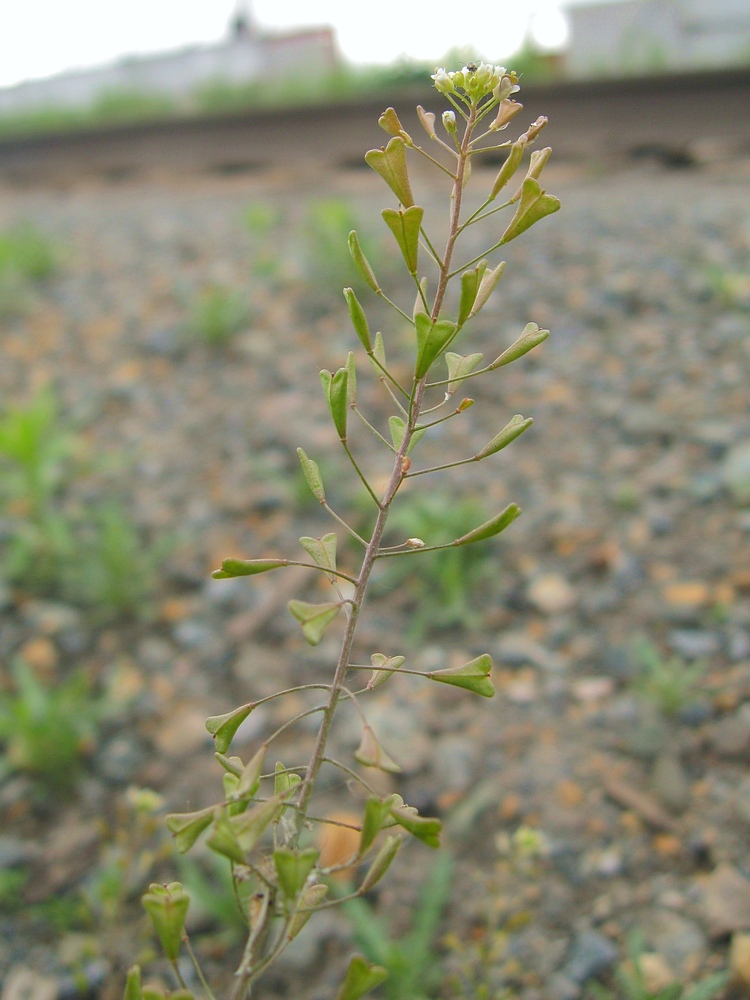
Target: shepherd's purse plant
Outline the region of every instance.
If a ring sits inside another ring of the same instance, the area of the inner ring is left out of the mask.
[[[268,555],[248,559],[230,558],[213,574],[216,579],[254,575],[304,565],[327,581],[331,597],[319,604],[293,598],[287,606],[309,644],[317,645],[329,628],[341,628],[341,642],[331,676],[253,700],[206,720],[223,773],[223,792],[214,806],[167,817],[178,851],[187,852],[202,835],[208,848],[229,861],[236,896],[248,927],[246,939],[229,994],[230,1000],[243,1000],[316,911],[365,894],[385,875],[408,833],[432,849],[440,847],[440,819],[420,815],[398,795],[378,792],[372,769],[398,774],[400,768],[369,723],[364,698],[385,682],[398,683],[398,674],[415,675],[485,697],[493,696],[491,657],[485,653],[461,665],[421,672],[411,669],[399,648],[361,649],[356,637],[373,568],[382,560],[418,558],[426,552],[480,544],[503,532],[521,513],[515,502],[449,543],[431,544],[416,537],[386,545],[388,518],[406,481],[493,458],[530,427],[532,418],[517,414],[475,452],[433,465],[419,461],[419,442],[441,423],[461,417],[475,402],[462,392],[475,378],[490,377],[543,342],[549,334],[532,323],[488,364],[479,353],[459,354],[454,349],[494,292],[506,266],[496,253],[561,205],[541,187],[540,176],[552,150],[533,151],[521,181],[510,184],[547,120],[539,117],[516,141],[498,139],[522,108],[511,96],[519,90],[516,74],[498,66],[469,64],[457,72],[436,71],[432,79],[450,106],[441,119],[420,107],[416,110],[431,151],[406,132],[394,108],[388,108],[378,121],[391,140],[366,154],[366,162],[384,181],[397,202],[381,211],[414,285],[415,305],[394,302],[382,288],[354,230],[349,236],[350,255],[367,290],[394,310],[394,336],[371,332],[366,309],[351,287],[343,290],[353,330],[393,412],[383,427],[371,422],[358,401],[355,356],[351,352],[340,369],[320,372],[323,393],[342,448],[371,503],[368,530],[356,530],[334,506],[315,459],[300,448],[298,454],[304,477],[315,499],[362,553],[358,568],[337,564],[337,532],[299,539],[306,556]],[[322,809],[315,808],[317,780],[324,769],[334,769],[361,792],[352,856],[324,867],[318,847]],[[206,998],[215,998],[183,929],[190,899],[179,882],[152,884],[143,901],[180,986],[171,996],[192,997],[178,960],[185,947]],[[408,167],[409,157],[422,157],[449,186],[447,238],[441,250],[435,235],[436,224],[415,201]],[[233,737],[247,717],[262,704],[289,696],[295,707],[286,721],[256,746],[247,760],[231,753]],[[350,762],[332,757],[329,739],[339,706],[349,702],[361,719],[361,740]],[[390,474],[377,486],[349,436],[351,421],[361,421],[389,456]],[[385,979],[386,970],[356,955],[348,966],[336,1000],[358,1000]],[[310,717],[320,720],[308,760],[280,760],[272,752],[277,738]],[[481,204],[469,210],[464,205],[473,165],[487,152],[506,157]],[[342,869],[365,872],[348,898],[329,893],[328,878]],[[462,240],[468,229],[482,225],[489,232],[482,255],[465,254]],[[165,995],[142,984],[139,967],[128,974],[126,1000]],[[405,324],[411,332],[411,360],[391,363],[385,355],[399,349]],[[299,698],[315,698],[300,712]],[[447,299],[453,283],[458,295]]]

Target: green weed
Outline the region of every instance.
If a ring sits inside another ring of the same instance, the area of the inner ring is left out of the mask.
[[[389,1000],[429,1000],[436,996],[441,978],[438,955],[435,945],[439,925],[449,900],[453,869],[452,859],[443,853],[437,860],[419,896],[411,929],[404,934],[392,935],[384,922],[364,899],[354,899],[344,904],[344,911],[352,925],[356,941],[368,960],[386,969],[389,974],[382,987],[383,995]]]
[[[218,285],[212,285],[205,289],[193,304],[188,325],[188,332],[191,339],[214,348],[226,346],[249,322],[250,312],[243,295],[237,291]]]
[[[688,665],[678,656],[666,658],[661,655],[657,647],[646,639],[640,639],[633,645],[635,655],[644,667],[635,682],[635,687],[638,692],[656,706],[664,715],[674,716],[699,694],[701,682],[707,673],[707,664],[701,660]]]
[[[643,936],[637,932],[629,935],[627,945],[627,960],[616,967],[612,989],[592,981],[589,987],[590,994],[597,1000],[712,1000],[720,994],[726,984],[728,977],[726,972],[721,972],[710,975],[690,986],[676,981],[659,988],[650,983],[644,964],[645,950]]]
[[[93,696],[88,678],[80,670],[59,684],[51,685],[43,683],[23,661],[18,660],[10,667],[12,690],[0,692],[0,743],[4,748],[0,764],[0,772],[9,773],[19,771],[32,775],[49,793],[69,793],[80,774],[87,753],[92,746],[103,708],[102,703]]]

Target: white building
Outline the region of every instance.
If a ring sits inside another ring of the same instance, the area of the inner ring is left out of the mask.
[[[114,63],[93,68],[63,73],[49,78],[28,81],[0,89],[0,115],[46,107],[82,108],[90,105],[99,95],[107,93],[138,92],[183,99],[201,85],[217,81],[239,84],[250,81],[268,73],[278,79],[285,76],[322,74],[333,70],[338,63],[333,29],[326,27],[269,35],[259,33],[247,16],[238,15],[233,22],[229,37],[219,44],[196,46],[155,55],[124,58]]]
[[[614,0],[614,2],[592,2],[569,7],[567,11],[570,28],[570,43],[565,62],[572,75],[585,76],[688,70],[703,67],[717,67],[750,64],[750,0]]]

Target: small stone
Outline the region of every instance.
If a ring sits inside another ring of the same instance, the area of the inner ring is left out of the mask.
[[[705,935],[697,923],[674,911],[663,908],[659,908],[644,915],[641,925],[643,936],[662,960],[668,963],[670,970],[675,970],[681,974],[690,972],[690,966],[697,956],[701,956],[705,953],[707,945]]]
[[[602,676],[591,676],[578,679],[571,684],[571,694],[579,701],[585,704],[595,703],[604,700],[613,694],[615,687],[613,678]]]
[[[609,939],[592,930],[586,930],[577,935],[568,958],[562,971],[562,976],[580,987],[590,979],[607,971],[614,965],[618,956],[617,949]]]
[[[709,933],[712,938],[719,938],[736,931],[750,930],[750,881],[746,878],[734,867],[727,863],[721,863],[705,880],[701,888],[701,908],[708,925]]]
[[[693,610],[701,608],[709,602],[710,596],[709,588],[704,583],[696,581],[670,583],[663,588],[662,597],[666,603],[678,609]]]
[[[637,961],[638,972],[634,967],[634,962],[630,959],[623,963],[623,970],[629,979],[635,980],[642,977],[644,993],[649,996],[656,996],[669,987],[676,979],[673,971],[664,957],[658,953],[646,952],[639,955]]]
[[[732,980],[743,985],[746,989],[750,988],[750,933],[736,933],[732,935],[729,954],[729,966],[730,976]]]
[[[182,758],[211,744],[211,739],[205,727],[207,713],[192,706],[171,708],[165,718],[160,722],[153,735],[154,742],[159,753],[174,759]]]
[[[736,712],[722,719],[714,725],[709,737],[710,743],[719,754],[726,757],[735,757],[744,755],[750,747],[750,712],[745,710],[745,706],[741,706]]]
[[[750,441],[742,441],[728,451],[721,466],[721,473],[722,479],[733,500],[740,505],[750,504]]]
[[[537,610],[546,615],[560,614],[572,609],[577,602],[577,593],[562,575],[554,573],[540,575],[530,583],[526,592],[527,599]]]
[[[651,776],[653,788],[661,802],[670,809],[678,813],[684,811],[690,803],[691,797],[690,784],[678,756],[674,752],[666,751],[659,754],[656,759]]]
[[[24,604],[22,610],[23,617],[30,627],[46,636],[51,636],[70,629],[80,628],[82,623],[81,614],[78,609],[68,605],[56,602],[39,600],[31,600]]]
[[[669,635],[668,642],[671,649],[680,656],[686,659],[691,660],[706,658],[717,655],[721,649],[721,640],[717,633],[710,631],[698,629],[675,629]]]
[[[5,980],[0,1000],[57,1000],[59,985],[54,977],[46,976],[25,966],[15,965],[9,972]]]
[[[50,677],[54,672],[59,660],[58,652],[54,644],[46,636],[39,636],[28,641],[19,649],[19,655],[29,667],[43,676]]]
[[[504,634],[497,643],[495,655],[500,662],[513,667],[532,666],[544,671],[553,672],[558,672],[564,669],[568,662],[566,658],[548,649],[525,633],[521,631],[509,631]]]

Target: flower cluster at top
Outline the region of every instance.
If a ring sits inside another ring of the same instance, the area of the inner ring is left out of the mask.
[[[510,95],[519,91],[517,74],[501,66],[495,66],[482,62],[478,66],[472,63],[467,64],[461,70],[450,72],[440,67],[432,76],[437,90],[447,95],[454,95],[470,104],[477,104],[485,98],[491,96],[498,101],[506,100]]]

